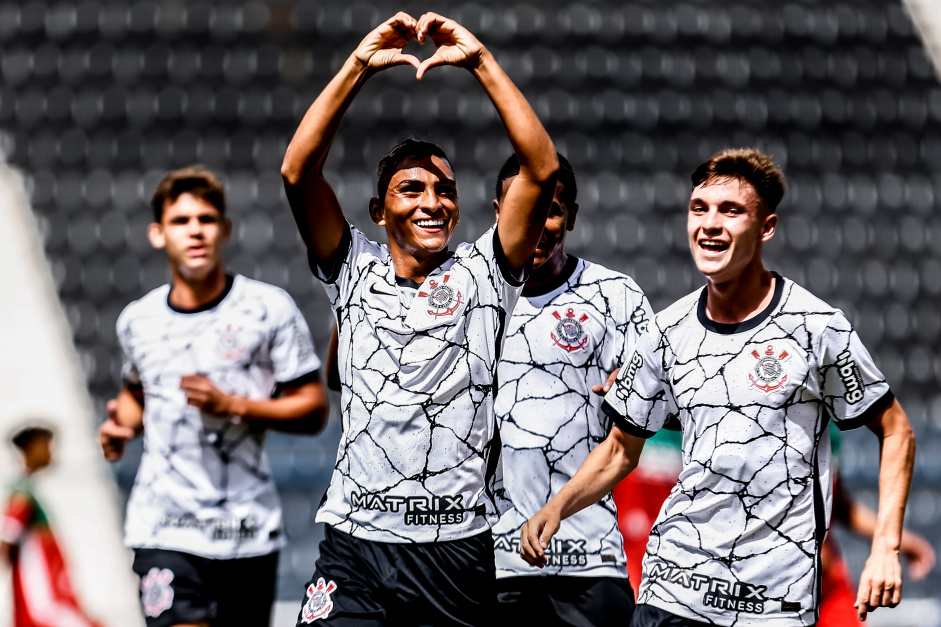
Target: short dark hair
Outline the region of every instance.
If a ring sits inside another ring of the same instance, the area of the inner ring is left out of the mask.
[[[155,222],[161,222],[165,204],[175,202],[179,196],[185,193],[189,193],[205,201],[217,209],[222,216],[226,214],[225,194],[223,184],[216,174],[201,165],[194,165],[168,172],[158,185],[151,201],[151,205]]]
[[[30,425],[15,432],[11,439],[12,443],[23,452],[35,441],[41,438],[53,438],[53,432],[51,428],[35,425]]]
[[[564,185],[560,200],[570,207],[577,201],[577,185],[574,171],[569,161],[562,154],[557,153],[560,167],[557,181]],[[520,173],[520,165],[518,156],[514,153],[505,161],[498,174],[495,186],[495,198],[499,200],[503,192],[503,185],[506,180]]]
[[[436,156],[446,161],[454,169],[447,155],[440,147],[433,143],[411,137],[409,137],[391,149],[387,155],[380,160],[377,170],[377,191],[380,201],[384,198],[390,181],[400,164],[410,158],[420,159],[432,156]]]
[[[698,166],[691,176],[692,189],[715,180],[730,177],[740,178],[751,184],[764,204],[769,213],[774,213],[785,192],[786,185],[783,173],[769,156],[754,148],[737,148],[720,151]]]

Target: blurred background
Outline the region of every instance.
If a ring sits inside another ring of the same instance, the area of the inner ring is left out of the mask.
[[[200,161],[224,176],[235,231],[226,253],[230,270],[286,288],[300,305],[323,354],[333,321],[323,289],[313,281],[283,193],[278,167],[301,115],[364,35],[396,11],[437,11],[456,19],[480,37],[533,104],[554,140],[576,169],[581,210],[569,251],[634,276],[658,310],[704,283],[689,259],[685,227],[690,171],[713,152],[728,146],[757,146],[772,154],[790,180],[777,233],[767,252],[768,265],[846,312],[907,411],[918,433],[919,451],[907,522],[941,553],[941,90],[921,34],[933,29],[900,1],[869,0],[784,2],[569,1],[447,3],[319,1],[215,2],[174,0],[39,2],[0,2],[0,153],[21,179],[58,302],[78,356],[72,361],[91,395],[78,437],[92,439],[106,402],[118,389],[121,357],[113,327],[122,307],[168,279],[164,256],[146,243],[150,195],[166,170]],[[412,69],[396,68],[372,78],[351,107],[331,154],[327,173],[350,220],[373,238],[384,239],[365,213],[379,158],[409,134],[437,142],[449,153],[458,178],[462,209],[458,239],[476,238],[492,221],[493,181],[510,148],[490,102],[468,73],[455,68],[435,69],[419,84]],[[289,547],[282,553],[279,594],[295,610],[316,557],[321,528],[312,521],[335,460],[339,420],[334,415],[326,434],[311,438],[271,434],[268,446],[284,505]],[[865,502],[875,507],[878,452],[874,436],[862,430],[844,435],[842,468],[849,487]],[[905,584],[907,610],[876,613],[872,620],[900,626],[921,614],[941,597],[941,572]],[[141,453],[138,443],[111,472],[118,490],[102,487],[119,517]],[[851,569],[859,575],[869,543],[840,536]],[[95,513],[71,510],[60,527]],[[8,290],[6,308],[18,306]]]

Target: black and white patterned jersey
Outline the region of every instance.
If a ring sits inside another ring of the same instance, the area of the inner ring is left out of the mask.
[[[561,575],[627,577],[626,562],[615,506],[611,495],[565,520],[547,551],[548,564],[543,570],[529,565],[520,558],[520,529],[536,513],[570,480],[589,454],[608,434],[611,422],[598,411],[603,398],[591,391],[593,385],[603,384],[611,372],[629,356],[652,316],[648,301],[632,278],[570,255],[563,272],[549,285],[525,289],[509,323],[503,355],[498,370],[500,387],[495,406],[502,441],[503,483],[497,497],[508,499],[507,509],[494,529],[496,567],[498,578],[525,575]]]
[[[890,404],[895,397],[844,315],[796,284],[775,274],[774,299],[763,312],[739,324],[720,324],[707,319],[705,287],[658,313],[603,403],[603,408],[626,433],[649,438],[669,416],[677,416],[683,430],[683,468],[676,485],[662,507],[648,542],[638,601],[690,619],[722,625],[813,625],[819,598],[819,550],[827,528],[831,501],[831,457],[828,424],[832,419],[842,431],[864,425]]]
[[[229,279],[225,293],[197,311],[181,312],[168,303],[169,285],[162,286],[128,305],[119,318],[116,331],[125,355],[123,378],[128,386],[141,386],[144,394],[144,452],[129,500],[124,537],[128,547],[176,550],[211,558],[227,559],[265,555],[283,546],[280,503],[264,448],[266,430],[241,420],[214,416],[189,405],[180,384],[183,375],[203,374],[222,391],[254,399],[269,399],[279,391],[279,386],[313,380],[320,366],[305,320],[288,294],[279,288],[238,275]]]
[[[348,225],[331,266],[323,270],[312,258],[311,268],[323,282],[336,315],[339,329],[338,355],[343,429],[335,469],[317,520],[362,539],[386,542],[425,542],[460,539],[489,529],[498,517],[492,490],[499,470],[499,448],[493,412],[496,367],[507,321],[519,296],[522,283],[514,279],[493,227],[472,244],[463,244],[419,285],[397,276],[388,248],[368,240],[361,232]]]

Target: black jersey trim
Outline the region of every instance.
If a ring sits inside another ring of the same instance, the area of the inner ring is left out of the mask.
[[[708,330],[719,334],[726,335],[752,330],[766,320],[776,308],[780,302],[783,293],[784,279],[776,272],[772,271],[775,281],[774,293],[771,301],[765,309],[753,317],[738,323],[719,323],[708,318],[706,311],[708,289],[704,287],[701,292],[697,310],[697,314],[700,324]]]
[[[572,255],[568,255],[566,263],[560,273],[544,284],[532,287],[526,286],[522,292],[522,296],[527,297],[532,297],[541,296],[552,292],[567,283],[577,268],[579,259]]]
[[[890,389],[881,397],[875,401],[860,415],[851,419],[835,422],[840,431],[849,431],[866,425],[879,414],[891,405],[895,398],[894,394]]]
[[[282,382],[277,382],[272,397],[273,398],[280,396],[286,388],[298,387],[308,383],[318,382],[320,379],[320,367],[311,371],[294,378],[288,381]]]
[[[397,275],[395,275],[395,281],[397,286],[407,288],[418,290],[422,284],[410,278]]]
[[[519,271],[519,278],[516,277],[505,254],[505,252],[499,239],[498,228],[493,228],[493,240],[492,244],[497,264],[505,281],[512,286],[517,287],[523,286],[529,278],[533,266],[534,252]]]
[[[343,261],[348,258],[352,245],[352,225],[348,222],[344,222],[344,227],[339,244],[331,259],[322,262],[314,257],[308,248],[308,260],[309,266],[314,275],[323,282],[327,284],[334,284],[338,280],[342,266]]]
[[[601,407],[602,411],[609,417],[618,428],[632,436],[641,438],[648,439],[654,436],[656,432],[643,429],[630,422],[608,403],[603,401]]]
[[[234,282],[234,275],[226,275],[226,284],[222,292],[212,300],[202,305],[192,308],[184,308],[173,305],[170,300],[170,294],[172,291],[172,286],[167,295],[167,304],[168,308],[177,313],[184,314],[194,314],[210,310],[216,307],[227,297],[231,290]]]

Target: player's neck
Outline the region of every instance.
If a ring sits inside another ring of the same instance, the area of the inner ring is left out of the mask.
[[[227,278],[223,264],[220,264],[204,277],[197,278],[186,277],[175,269],[171,267],[172,281],[171,288],[168,298],[170,305],[179,310],[192,310],[197,309],[212,302],[220,297],[227,288]]]
[[[773,300],[775,277],[770,271],[766,270],[759,259],[745,268],[743,272],[731,280],[718,281],[707,278],[707,291],[706,314],[712,321],[724,324],[734,324],[750,319],[765,309]]]
[[[412,280],[419,284],[423,282],[427,276],[446,261],[452,255],[447,248],[441,251],[425,256],[419,256],[390,245],[390,249],[396,276]]]
[[[562,248],[553,255],[538,267],[534,267],[525,285],[526,290],[537,289],[546,285],[554,282],[564,271],[568,262],[568,256]]]

